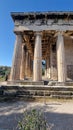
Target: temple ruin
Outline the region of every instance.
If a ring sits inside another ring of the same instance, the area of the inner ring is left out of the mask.
[[[12,12],[11,15],[14,22],[14,32],[16,36],[16,40],[15,44],[14,51],[12,66],[10,78],[10,81],[12,81],[30,79],[34,82],[42,81],[46,79],[49,81],[51,80],[53,81],[57,81],[63,83],[67,81],[72,81],[73,79],[73,12],[40,12],[20,13],[16,13]],[[46,63],[45,74],[45,79],[42,78],[42,61],[43,59]]]

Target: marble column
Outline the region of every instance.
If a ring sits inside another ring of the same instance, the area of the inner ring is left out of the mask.
[[[66,80],[66,69],[65,56],[64,42],[64,40],[63,36],[61,32],[58,33],[57,44],[57,62],[58,76],[58,82],[65,82]]]
[[[34,55],[34,60],[33,73],[33,81],[41,81],[42,79],[42,48],[41,37],[41,33],[39,32],[38,31],[35,35],[35,42]]]
[[[23,80],[24,80],[25,74],[25,47],[24,49],[25,45],[23,43],[22,45],[22,56],[21,61],[20,74],[20,79]]]
[[[29,77],[28,74],[29,76],[28,71],[28,49],[26,52],[26,58],[25,63],[26,61],[25,66],[25,77],[28,78]]]
[[[29,54],[29,77],[31,77],[31,58]]]
[[[33,77],[33,62],[31,58],[30,61],[30,67],[31,73],[31,77]]]
[[[45,78],[47,78],[47,59],[45,58],[46,65],[45,68]]]
[[[50,78],[50,60],[48,55],[46,62],[47,61],[46,65],[47,63],[47,78]]]
[[[13,80],[19,80],[20,78],[20,67],[21,59],[22,55],[21,57],[22,45],[22,38],[20,34],[16,34],[16,40],[14,50],[13,60],[12,65],[10,78],[11,82]]]

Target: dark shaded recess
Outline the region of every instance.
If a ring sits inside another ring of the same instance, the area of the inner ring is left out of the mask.
[[[47,16],[48,19],[57,19],[55,18],[60,19],[64,19],[68,17],[68,15],[66,14],[61,15],[57,14],[51,14],[53,15],[49,14]]]
[[[35,40],[31,39],[30,38],[30,42],[33,42]]]
[[[23,15],[25,14],[20,15],[22,14],[18,14],[16,15],[12,14],[12,18],[15,20],[13,21],[18,20],[27,20],[27,19],[31,20],[35,20],[36,18],[36,20],[41,19],[39,20],[44,19],[46,19],[44,18],[49,19],[73,19],[73,14],[67,14],[69,13],[65,14],[66,13],[62,14],[57,13],[56,15],[56,13],[48,14],[44,13],[46,14],[42,14],[38,13],[40,14],[27,14]]]
[[[17,20],[21,20],[28,19],[28,16],[30,15],[22,15],[24,16],[20,15],[18,15],[13,17],[15,18],[13,19]]]
[[[62,15],[57,15],[57,18],[60,19],[65,19],[69,16],[66,14]]]
[[[35,16],[33,15],[29,15],[29,20],[34,20],[35,18]]]
[[[27,48],[25,44],[24,49],[26,52],[27,50]]]
[[[36,14],[36,19],[44,19],[45,17],[45,15],[41,14],[37,15]]]
[[[56,52],[56,44],[53,44],[52,47],[52,51],[55,52]]]
[[[69,15],[69,18],[72,19],[73,19],[73,15]]]

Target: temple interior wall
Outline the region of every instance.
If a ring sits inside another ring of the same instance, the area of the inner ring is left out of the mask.
[[[56,49],[56,45],[51,44],[50,49],[50,60],[51,72],[51,76],[50,74],[51,80],[57,80],[57,60]]]
[[[73,79],[73,40],[68,38],[66,38],[65,41],[65,53],[66,63],[67,75],[67,79]]]

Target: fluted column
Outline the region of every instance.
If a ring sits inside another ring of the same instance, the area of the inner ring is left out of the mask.
[[[25,74],[25,51],[24,46],[26,45],[22,44],[22,56],[21,61],[20,74],[20,79],[23,80],[24,80]]]
[[[47,61],[46,65],[47,63],[47,78],[50,78],[50,60],[48,56],[46,61]]]
[[[34,81],[38,81],[42,80],[42,51],[41,38],[41,34],[42,33],[38,32],[34,35],[37,36],[35,38],[35,42],[34,55],[34,60],[33,73],[33,79]]]
[[[10,80],[16,80],[20,79],[20,69],[21,57],[22,43],[22,38],[20,34],[16,34],[16,40],[14,50],[13,60],[12,65],[11,71]]]
[[[45,78],[47,78],[47,61],[45,57],[46,66],[45,67]]]
[[[31,58],[30,61],[30,66],[31,74],[31,78],[33,75],[33,62]]]
[[[31,58],[29,54],[29,77],[31,77]]]
[[[66,69],[65,56],[64,42],[63,36],[61,32],[58,33],[57,44],[57,61],[58,75],[58,81],[61,82],[65,82],[66,80]]]
[[[26,78],[29,77],[28,74],[28,49],[26,52],[26,58],[25,63],[26,61],[25,68],[25,76]]]

